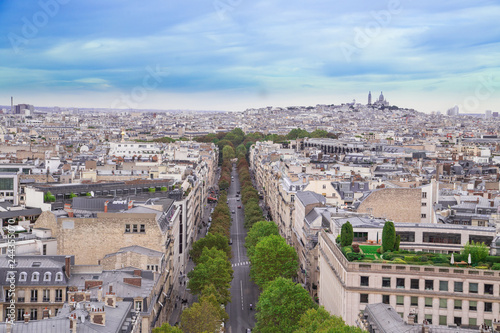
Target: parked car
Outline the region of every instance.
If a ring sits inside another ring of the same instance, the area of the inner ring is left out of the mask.
[[[232,212],[234,215],[235,211],[235,210],[233,210]]]
[[[242,207],[241,205],[236,208],[240,209],[242,208]]]

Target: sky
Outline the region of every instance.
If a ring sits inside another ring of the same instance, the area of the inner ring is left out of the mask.
[[[500,111],[500,4],[498,0],[388,0],[378,1],[354,0],[348,1],[326,0],[101,0],[0,0],[0,105],[9,105],[13,95],[15,104],[22,103],[44,106],[137,109],[177,109],[241,111],[248,108],[345,103],[354,100],[366,104],[369,90],[376,99],[382,90],[390,105],[413,108],[423,112],[442,111],[458,104],[461,113],[482,113],[486,110]]]

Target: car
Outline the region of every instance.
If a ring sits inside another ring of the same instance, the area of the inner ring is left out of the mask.
[[[236,208],[240,209],[242,208],[242,207],[241,205]]]
[[[246,333],[251,333],[251,329],[249,328],[247,328],[246,331]]]
[[[232,212],[234,215],[235,211],[235,210],[233,210]]]
[[[238,201],[240,201],[240,198],[235,199]]]
[[[232,239],[229,239],[229,245],[232,245],[233,243]]]

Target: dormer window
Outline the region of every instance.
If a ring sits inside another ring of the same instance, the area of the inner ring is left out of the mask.
[[[63,281],[63,274],[62,272],[58,272],[57,274],[56,272],[56,276],[55,281]]]
[[[51,274],[50,272],[46,272],[44,275],[43,281],[51,281]]]
[[[19,281],[26,281],[27,279],[27,273],[25,272],[21,272],[19,277]]]
[[[32,275],[32,279],[31,277],[32,282],[36,282],[39,281],[39,275],[41,275],[37,272],[34,272]]]

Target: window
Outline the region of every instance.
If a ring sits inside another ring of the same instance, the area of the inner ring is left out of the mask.
[[[426,297],[425,300],[425,307],[432,307],[433,299],[429,297]]]
[[[389,277],[383,277],[382,280],[382,287],[385,287],[390,288],[391,286],[391,278]]]
[[[427,198],[427,192],[422,192],[422,198],[425,198],[423,199]]]
[[[137,233],[138,232],[138,228],[137,224],[133,224],[133,228],[132,232]]]
[[[454,300],[454,309],[458,309],[458,310],[462,309],[462,300]]]
[[[404,305],[404,296],[400,295],[396,296],[396,305]]]
[[[44,275],[43,281],[51,281],[51,273],[49,272],[45,272]]]
[[[425,280],[425,290],[434,290],[434,281],[432,280]]]
[[[360,294],[360,303],[368,303],[368,294]]]
[[[439,302],[439,307],[441,308],[445,308],[443,309],[447,308],[447,299],[441,299],[440,297]]]
[[[469,310],[472,311],[477,311],[477,301],[469,301]]]
[[[426,214],[421,214],[421,218],[426,218]]]
[[[462,324],[462,318],[460,317],[454,317],[454,324],[458,326],[459,328]]]
[[[146,225],[142,224],[140,226],[140,231],[141,233],[145,233],[145,226]]]
[[[454,291],[457,292],[463,292],[463,282],[454,282]]]
[[[19,281],[26,281],[27,279],[27,273],[25,272],[21,272],[19,277]]]
[[[428,323],[426,324],[431,324],[432,326],[432,314],[425,314],[425,318],[424,316],[426,322]]]
[[[135,310],[142,311],[142,302],[140,301],[136,301],[135,304]]]
[[[478,283],[469,283],[469,293],[477,294],[478,292]]]
[[[404,289],[405,287],[405,279],[403,278],[397,278],[396,281],[396,288],[399,288]]]
[[[484,311],[487,312],[492,312],[492,303],[490,302],[485,302],[484,305]]]
[[[150,265],[147,265],[147,270],[150,270]]]
[[[423,207],[427,206],[427,203],[426,202],[422,202],[421,205]]]
[[[44,244],[43,245],[42,255],[47,255],[47,246],[48,245]]]
[[[125,227],[125,233],[129,233],[130,231],[130,224],[126,224]]]
[[[447,293],[448,289],[448,281],[439,281],[439,290],[442,291],[446,291]]]
[[[31,302],[37,302],[38,300],[38,290],[34,289],[32,290],[31,291]]]
[[[418,297],[414,296],[412,296],[410,300],[411,300],[410,303],[411,306],[418,306]]]
[[[19,289],[21,290],[16,290],[16,291],[18,298],[18,302],[20,303],[24,303],[25,301],[25,290],[23,289]]]
[[[419,289],[419,279],[411,279],[411,289]]]
[[[369,286],[369,277],[367,276],[361,276],[360,286]]]
[[[61,289],[56,289],[55,296],[55,301],[58,302],[62,302],[63,300],[63,290]]]
[[[484,319],[484,325],[491,327],[492,325],[492,320],[488,319]]]
[[[382,303],[385,304],[390,304],[390,295],[382,295]]]
[[[22,308],[18,308],[17,311],[17,319],[18,321],[22,321],[24,320],[24,316],[25,310]]]
[[[477,318],[469,318],[469,326],[477,326]]]
[[[36,308],[32,308],[31,311],[30,315],[31,314],[30,320],[37,320],[38,318],[37,314],[37,310]]]
[[[493,294],[493,285],[491,284],[484,284],[484,294],[494,295]]]
[[[324,184],[323,187],[323,189],[326,189],[326,184]]]
[[[39,274],[40,276],[39,272],[33,272],[32,275],[32,279],[31,277],[32,282],[35,281],[33,282],[39,281]]]
[[[55,281],[63,281],[63,276],[62,272],[58,272],[57,274],[56,272],[56,276]]]
[[[50,300],[50,290],[48,289],[44,289],[43,292],[43,302],[49,302]]]
[[[158,271],[158,265],[155,265],[155,271]]]
[[[447,316],[440,315],[439,318],[439,325],[447,325]]]

